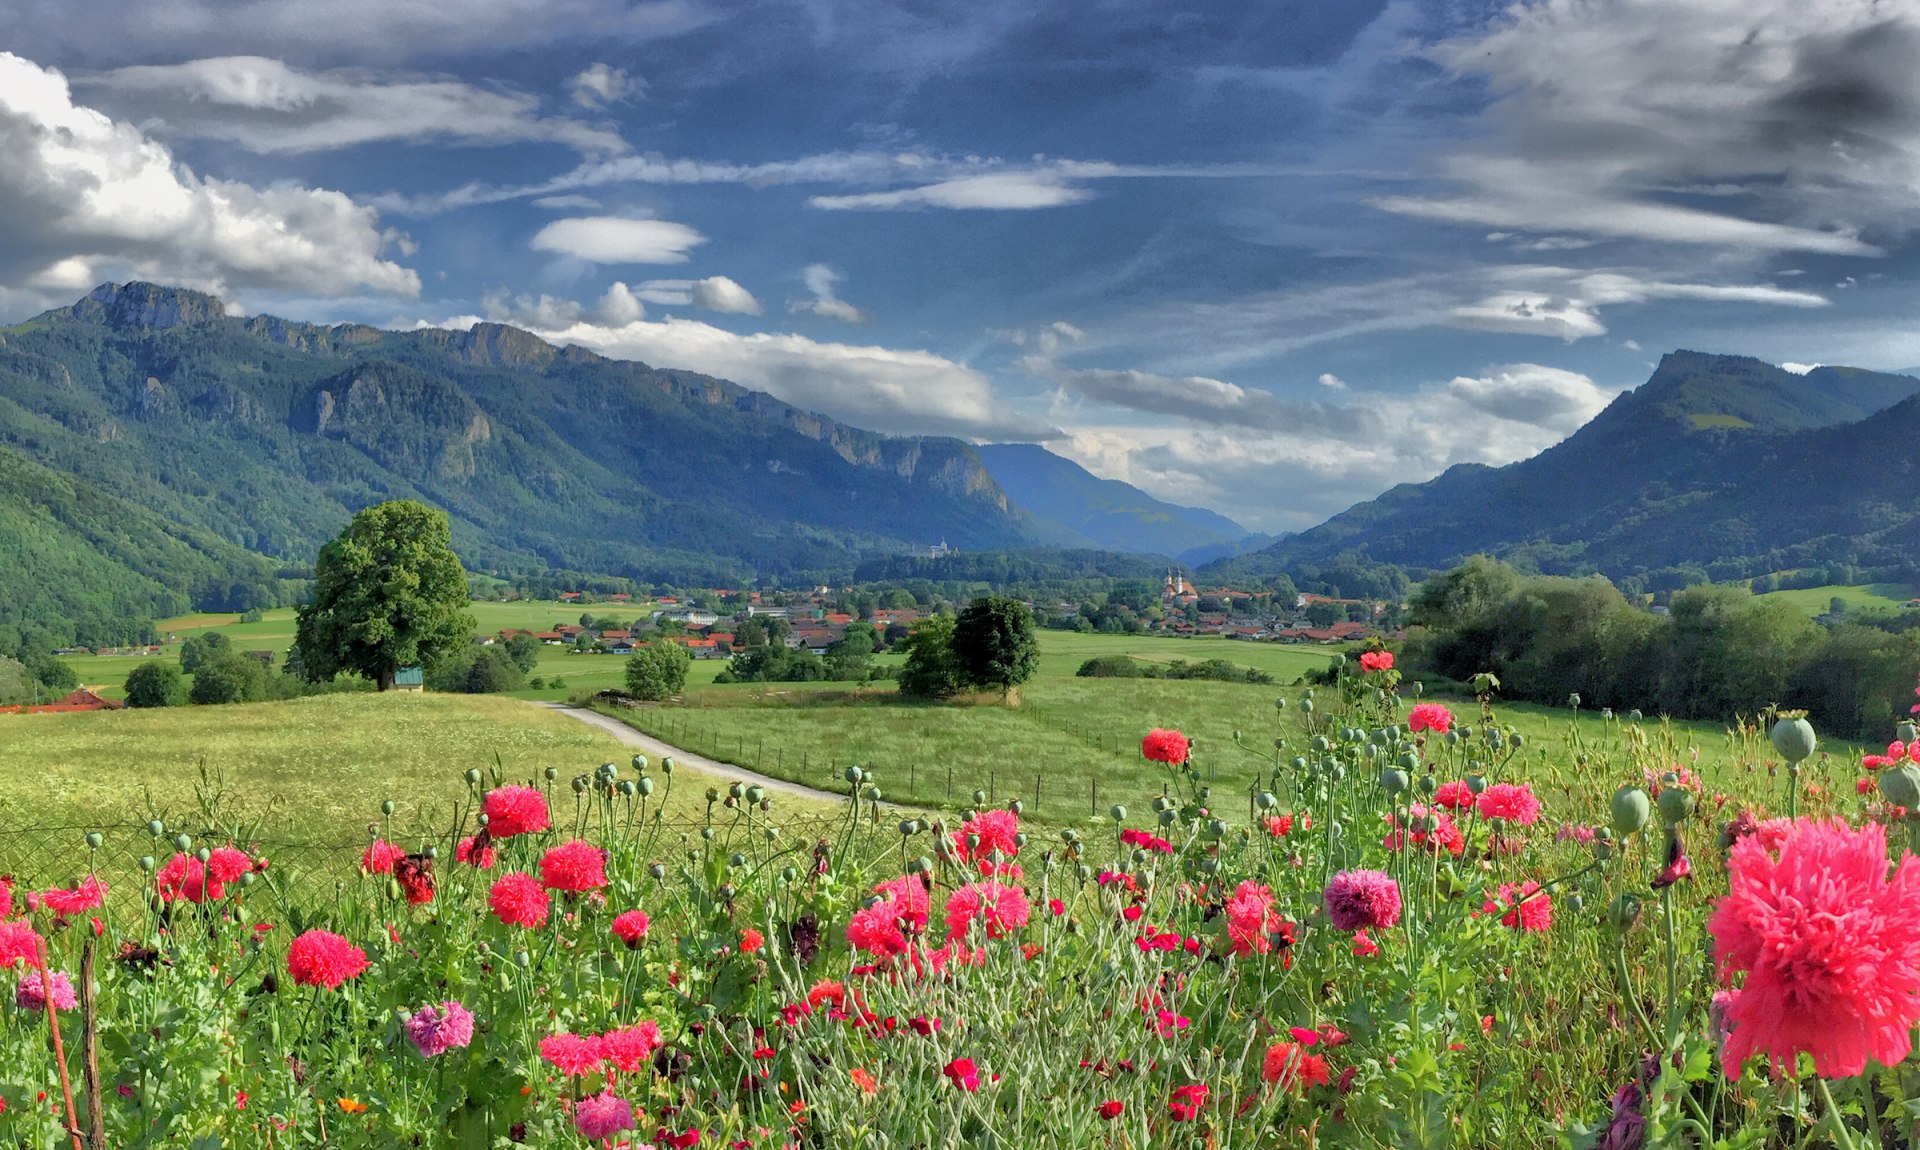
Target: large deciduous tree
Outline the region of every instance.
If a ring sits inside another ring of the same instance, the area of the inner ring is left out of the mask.
[[[1038,642],[1031,613],[1023,602],[1008,597],[987,596],[974,599],[956,618],[951,646],[956,664],[967,683],[975,687],[999,689],[1004,696],[1012,688],[1032,678],[1038,668]]]
[[[679,692],[684,686],[692,657],[686,647],[663,636],[638,647],[626,663],[625,676],[629,693],[641,700],[658,701],[668,699]]]
[[[363,509],[340,535],[322,547],[316,566],[313,600],[299,609],[297,639],[303,671],[311,681],[329,681],[342,672],[362,675],[383,691],[392,687],[398,670],[411,666],[429,667],[469,645],[476,625],[466,609],[470,590],[459,560],[450,545],[450,528],[446,513],[403,499]]]

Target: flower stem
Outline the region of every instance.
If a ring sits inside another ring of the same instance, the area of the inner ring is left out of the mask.
[[[1816,1075],[1814,1079],[1816,1091],[1826,1116],[1831,1122],[1831,1132],[1840,1150],[1856,1150],[1856,1145],[1841,1116],[1839,1109],[1835,1103],[1825,1078]]]

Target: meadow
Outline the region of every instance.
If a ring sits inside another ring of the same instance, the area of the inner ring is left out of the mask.
[[[1766,597],[1790,603],[1810,615],[1826,614],[1835,598],[1843,600],[1850,609],[1869,608],[1899,609],[1916,596],[1916,589],[1906,584],[1896,583],[1875,583],[1852,585],[1833,585],[1768,592]]]
[[[1920,866],[1887,875],[1888,834],[1905,843],[1896,798],[1920,804],[1920,762],[1871,764],[1738,728],[1395,697],[1383,676],[1319,688],[1072,679],[1054,664],[1024,704],[911,708],[864,699],[800,708],[770,700],[650,711],[647,717],[781,718],[786,746],[806,740],[815,716],[858,730],[867,711],[960,725],[954,738],[860,779],[836,810],[680,784],[691,818],[649,820],[637,797],[666,792],[660,764],[638,773],[594,732],[511,699],[388,695],[28,721],[2,727],[9,761],[54,764],[52,788],[16,771],[0,788],[37,810],[102,782],[95,811],[138,794],[113,776],[151,775],[184,804],[202,744],[235,803],[281,804],[297,824],[368,845],[315,864],[322,882],[286,883],[279,850],[203,832],[178,847],[148,835],[149,861],[72,844],[62,873],[19,874],[0,920],[0,965],[18,977],[17,1009],[0,1013],[0,1143],[51,1149],[99,1117],[103,1146],[543,1146],[1314,1147],[1877,1146],[1912,1144],[1920,1077],[1901,1038],[1920,1020]],[[1101,778],[1133,792],[1064,818],[1005,793],[989,805],[964,794],[926,814],[883,809],[907,777],[945,772]],[[1844,918],[1850,946],[1891,958],[1867,979],[1818,961],[1826,922]],[[1816,1027],[1782,1025],[1781,987],[1822,996]],[[1764,913],[1761,890],[1816,908],[1803,920]],[[100,1050],[96,1083],[79,1070],[91,1033]],[[68,993],[91,968],[96,1008]]]

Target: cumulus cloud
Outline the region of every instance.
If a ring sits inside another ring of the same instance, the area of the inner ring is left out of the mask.
[[[1341,391],[1347,390],[1348,385],[1337,374],[1330,373],[1323,373],[1316,379],[1321,386],[1334,390]]]
[[[851,324],[865,323],[870,319],[869,313],[838,297],[837,286],[845,277],[826,264],[811,264],[803,270],[802,277],[812,297],[789,300],[789,313],[806,313]]]
[[[0,52],[0,190],[0,286],[60,292],[115,276],[146,277],[222,293],[253,288],[336,295],[362,290],[413,296],[421,289],[416,273],[382,256],[402,238],[379,227],[377,212],[338,192],[287,185],[264,188],[195,174],[176,163],[170,150],[134,128],[74,102],[65,76],[11,53]]]
[[[470,50],[497,53],[503,44],[525,49],[548,42],[641,42],[682,34],[714,20],[713,10],[692,0],[330,0],[322,5],[300,0],[167,0],[163,3],[128,4],[121,0],[10,0],[0,7],[0,41],[29,52],[96,63],[256,50],[262,44],[275,45],[304,62],[388,62],[425,54],[441,55]]]
[[[1335,404],[1289,401],[1215,380],[1177,380],[1140,373],[1104,373],[1135,378],[1110,383],[1100,401],[1178,418],[1141,427],[1095,417],[1077,422],[1057,446],[1098,473],[1129,481],[1161,497],[1212,506],[1260,529],[1302,529],[1399,483],[1423,481],[1458,463],[1503,464],[1531,456],[1564,438],[1598,414],[1618,393],[1577,372],[1535,364],[1514,364],[1425,386],[1402,396],[1358,395]]]
[[[551,140],[590,154],[617,153],[626,148],[617,132],[567,119],[540,116],[538,99],[527,94],[485,89],[446,78],[381,77],[362,69],[307,71],[261,56],[228,56],[171,65],[139,65],[82,78],[76,82],[110,102],[134,110],[157,131],[222,139],[262,153],[303,152],[341,148],[385,140],[504,144]]]
[[[608,264],[623,263],[666,264],[687,262],[689,249],[706,241],[705,237],[687,225],[661,220],[600,216],[570,218],[553,221],[541,229],[529,243],[534,250],[554,252],[591,262]]]
[[[1778,365],[1781,369],[1796,375],[1806,375],[1822,365],[1815,363],[1805,363],[1783,362]]]
[[[644,95],[648,85],[645,80],[603,63],[596,63],[572,78],[570,86],[575,102],[586,108],[597,109],[624,99]]]
[[[1911,5],[1859,0],[1655,0],[1542,0],[1513,6],[1489,31],[1440,43],[1431,54],[1461,75],[1484,80],[1495,98],[1474,141],[1448,155],[1443,169],[1458,194],[1383,196],[1379,206],[1411,216],[1555,235],[1623,237],[1756,253],[1793,250],[1871,256],[1920,219],[1912,190],[1920,181],[1920,29],[1920,13]]]
[[[1015,415],[984,373],[930,351],[819,341],[793,333],[767,332],[740,335],[697,320],[678,318],[614,322],[604,299],[597,315],[564,300],[495,297],[484,300],[485,315],[452,318],[444,326],[465,328],[480,319],[516,323],[557,344],[576,344],[609,356],[715,375],[768,393],[804,409],[821,412],[852,425],[885,432],[951,434],[981,439],[1031,441],[1059,434],[1046,420]]]
[[[723,313],[757,315],[763,312],[762,304],[744,287],[726,276],[713,276],[702,279],[653,279],[632,286],[631,291],[637,299],[663,306],[696,307]]]

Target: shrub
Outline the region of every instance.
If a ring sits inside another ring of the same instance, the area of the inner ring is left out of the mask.
[[[634,697],[651,701],[665,700],[677,694],[683,689],[692,657],[687,649],[679,643],[661,638],[639,646],[628,660],[625,673],[628,690]]]
[[[149,661],[139,665],[130,673],[125,686],[127,704],[131,707],[144,708],[180,706],[187,702],[186,683],[177,664],[169,662]]]

